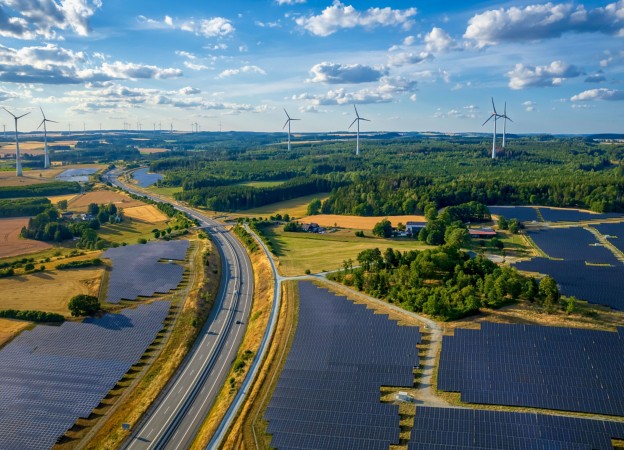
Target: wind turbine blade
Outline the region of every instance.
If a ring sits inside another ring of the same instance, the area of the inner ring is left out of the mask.
[[[290,120],[293,120],[298,121],[303,119],[301,119],[295,118],[291,118]]]
[[[288,124],[291,119],[288,119],[284,125],[283,128],[284,129]]]
[[[289,115],[285,109],[284,107],[284,111],[288,119],[291,119]]]
[[[37,128],[37,130],[40,129],[43,124],[44,124],[45,120],[46,119],[42,120],[42,121]]]
[[[18,117],[15,118],[18,119],[19,119],[31,113],[29,112],[26,113]]]
[[[368,119],[363,118],[359,118],[359,120],[369,121],[370,123],[370,120]]]
[[[496,110],[494,102],[493,97],[491,97],[491,100],[493,108],[494,114],[498,114]]]
[[[483,126],[489,122],[492,118],[493,117],[495,117],[495,114],[490,115],[489,118],[481,125]]]
[[[510,118],[506,116],[505,115],[505,119],[510,120],[508,121],[512,122],[514,121]]]
[[[359,119],[360,118],[356,118],[350,125],[348,128],[349,130],[353,125],[354,124],[359,120]]]
[[[2,107],[3,109],[15,118],[17,117],[5,107]]]
[[[354,103],[353,107],[354,105],[354,108],[356,115],[357,118],[360,118],[359,114],[355,105]]]
[[[41,112],[44,119],[45,121],[46,117],[43,111],[42,107],[40,107]]]
[[[58,123],[60,122],[48,119],[44,119],[48,122],[54,123]]]

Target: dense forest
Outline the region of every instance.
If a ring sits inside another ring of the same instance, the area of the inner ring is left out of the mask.
[[[0,199],[0,218],[27,216],[36,215],[44,211],[51,206],[51,201],[46,198],[22,198],[24,199],[6,200]]]

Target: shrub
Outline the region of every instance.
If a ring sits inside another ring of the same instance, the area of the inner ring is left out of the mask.
[[[80,294],[71,298],[68,305],[68,309],[70,310],[72,316],[89,316],[93,315],[100,310],[100,306],[99,299],[96,297],[84,294]]]

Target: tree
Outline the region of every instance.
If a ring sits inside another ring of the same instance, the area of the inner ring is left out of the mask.
[[[392,236],[392,232],[393,230],[391,222],[387,219],[383,218],[380,222],[376,223],[372,231],[374,235],[387,238]]]
[[[98,298],[90,295],[83,294],[79,294],[71,298],[68,304],[68,308],[70,311],[72,316],[89,316],[93,315],[100,310],[100,303]]]
[[[437,219],[438,215],[437,207],[435,203],[428,203],[425,207],[424,212],[425,217],[427,221],[432,221],[436,219]]]
[[[539,293],[541,298],[543,302],[543,306],[549,311],[559,304],[560,297],[560,293],[556,281],[552,277],[546,276],[539,282]]]
[[[67,210],[68,205],[68,201],[66,200],[61,200],[57,203],[57,207],[62,210]]]
[[[99,207],[97,203],[90,203],[88,206],[87,213],[93,216],[96,216],[99,212]]]
[[[519,230],[522,226],[518,219],[511,219],[508,223],[508,227],[509,231],[513,234],[517,234]]]
[[[503,230],[507,230],[509,226],[509,224],[507,220],[504,216],[500,216],[498,220],[498,225],[499,229]]]
[[[308,204],[307,209],[307,215],[315,215],[319,213],[321,208],[321,200],[317,198],[315,198]]]

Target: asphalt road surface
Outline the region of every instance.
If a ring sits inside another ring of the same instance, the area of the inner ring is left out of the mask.
[[[230,367],[242,342],[253,298],[253,274],[250,261],[245,250],[236,238],[223,228],[221,224],[182,205],[174,204],[176,208],[199,220],[202,227],[210,233],[213,242],[221,253],[223,270],[218,296],[208,319],[192,349],[173,379],[132,433],[124,448],[133,450],[154,449],[188,449],[225,382]],[[138,195],[147,196],[120,182],[113,172],[107,176],[110,182],[123,189]],[[146,195],[155,201],[164,200]]]

